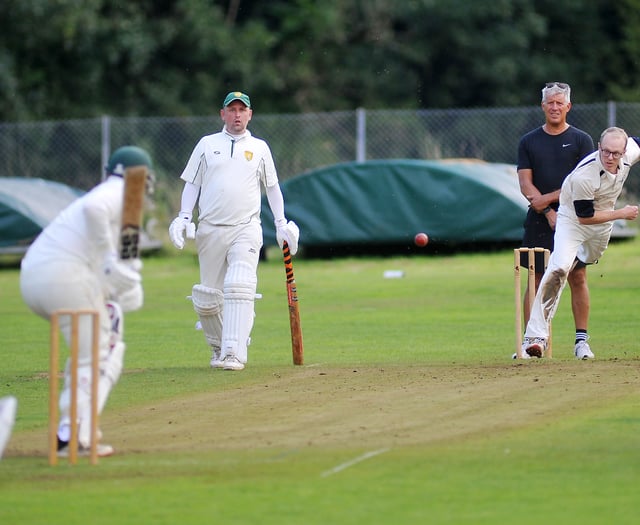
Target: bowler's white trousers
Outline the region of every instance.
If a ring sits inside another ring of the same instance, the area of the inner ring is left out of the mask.
[[[611,234],[613,222],[594,225],[582,225],[572,218],[558,213],[554,243],[554,249],[550,257],[548,267],[542,279],[532,307],[529,321],[524,335],[528,338],[541,338],[548,341],[551,321],[557,309],[562,292],[567,282],[567,278],[577,259],[586,264],[595,264],[607,248]]]

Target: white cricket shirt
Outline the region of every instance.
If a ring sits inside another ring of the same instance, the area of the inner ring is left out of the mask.
[[[94,269],[100,268],[107,252],[116,252],[119,234],[122,211],[124,182],[121,176],[110,176],[90,191],[74,201],[66,208],[47,226],[30,246],[23,260],[22,265],[38,264],[49,261],[64,261],[85,264]]]
[[[640,148],[633,138],[628,138],[625,154],[620,158],[618,174],[614,174],[607,172],[600,160],[598,149],[586,157],[579,163],[575,170],[568,175],[562,186],[560,197],[560,207],[558,212],[577,221],[573,201],[584,200],[592,200],[594,204],[594,211],[600,211],[613,210],[632,166],[640,160]]]
[[[261,206],[261,182],[266,188],[278,183],[276,170],[270,149],[266,142],[252,136],[248,129],[241,138],[235,138],[224,131],[203,137],[195,147],[180,178],[185,181],[200,187],[199,206],[199,221],[204,221],[214,225],[235,225],[247,223],[254,218],[259,218]]]

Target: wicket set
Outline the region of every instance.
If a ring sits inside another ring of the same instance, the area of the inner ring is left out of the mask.
[[[73,464],[77,463],[79,445],[78,440],[78,369],[80,320],[88,317],[91,321],[92,337],[91,360],[91,397],[90,464],[95,465],[98,461],[98,395],[99,373],[99,338],[100,332],[99,313],[94,310],[70,310],[62,309],[54,312],[51,317],[49,383],[49,423],[48,450],[49,462],[51,466],[57,465],[57,432],[59,413],[58,399],[59,395],[59,361],[60,317],[69,317],[71,322],[70,353],[71,392],[70,409],[71,431],[69,445],[68,463]]]
[[[523,320],[522,305],[521,264],[521,254],[527,254],[527,258],[529,302],[529,307],[531,307],[534,301],[536,292],[535,288],[536,256],[537,253],[543,253],[544,265],[543,271],[545,271],[548,265],[550,254],[550,250],[539,247],[532,248],[522,247],[514,249],[514,277],[515,299],[515,322],[516,344],[516,355],[518,359],[522,358],[522,349],[523,331],[522,324]],[[545,354],[545,357],[552,357],[551,337],[550,335]]]

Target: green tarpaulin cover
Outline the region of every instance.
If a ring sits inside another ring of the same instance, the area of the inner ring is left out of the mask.
[[[0,250],[5,251],[17,250],[22,252],[41,231],[58,213],[84,192],[63,184],[36,178],[17,178],[1,177],[0,182]]]
[[[411,244],[416,233],[425,231],[433,241],[444,243],[468,243],[520,241],[528,203],[520,192],[514,166],[473,161],[380,160],[360,163],[355,162],[335,165],[301,175],[282,183],[287,218],[296,222],[301,230],[300,244],[311,246],[370,243]],[[265,245],[276,243],[272,216],[265,196],[262,207]]]

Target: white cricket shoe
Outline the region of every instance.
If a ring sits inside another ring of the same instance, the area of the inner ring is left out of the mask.
[[[521,359],[531,359],[531,355],[530,357],[524,350],[520,353],[522,354]],[[517,353],[513,353],[512,358],[513,359],[517,359],[518,357]]]
[[[574,353],[577,359],[585,360],[590,359],[594,359],[594,355],[590,348],[589,344],[585,341],[579,341],[575,346]]]
[[[234,354],[229,354],[225,356],[222,362],[223,368],[225,370],[238,371],[243,370],[245,366]]]
[[[211,368],[223,368],[224,364],[221,358],[221,350],[218,348],[212,348],[212,355],[210,363]]]
[[[15,421],[15,419],[17,408],[17,399],[13,396],[7,396],[0,399],[0,459],[10,438]]]
[[[527,354],[531,357],[542,358],[546,349],[547,343],[544,338],[533,338],[525,337],[522,346],[522,353]]]
[[[97,448],[97,457],[108,457],[114,454],[114,448],[110,445],[106,444],[98,443]],[[60,458],[65,458],[69,457],[69,444],[70,443],[58,440],[58,445],[57,456]],[[78,457],[86,457],[90,456],[91,451],[90,447],[84,447],[80,445],[78,447]]]

